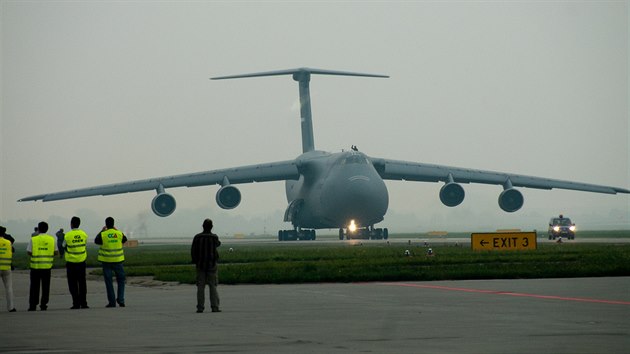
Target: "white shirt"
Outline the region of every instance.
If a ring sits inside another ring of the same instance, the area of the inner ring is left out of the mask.
[[[26,249],[28,251],[26,252],[32,253],[32,236],[31,239],[30,239]],[[59,251],[58,249],[57,242],[54,242],[54,252],[58,252]]]

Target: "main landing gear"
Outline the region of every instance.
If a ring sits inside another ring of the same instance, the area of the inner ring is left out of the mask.
[[[348,240],[353,239],[372,239],[370,240],[378,239],[388,239],[388,228],[376,228],[372,227],[363,228],[359,228],[354,231],[351,231],[347,229],[339,228],[339,239],[343,241],[344,237]]]
[[[316,240],[316,234],[315,230],[309,230],[295,229],[293,230],[282,230],[278,231],[278,240],[281,241],[307,240]]]

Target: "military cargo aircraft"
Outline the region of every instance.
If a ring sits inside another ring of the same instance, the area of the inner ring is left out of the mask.
[[[299,89],[302,144],[302,154],[293,160],[282,161],[140,180],[38,195],[23,198],[17,201],[50,201],[100,195],[108,195],[153,190],[157,193],[150,205],[156,215],[163,217],[171,215],[176,209],[176,199],[165,189],[179,187],[194,187],[219,184],[215,202],[223,209],[234,209],[241,203],[241,193],[235,185],[243,183],[278,181],[285,181],[288,205],[284,214],[284,221],[292,223],[292,229],[278,231],[278,240],[315,240],[315,229],[339,229],[339,238],[388,238],[388,228],[375,228],[375,224],[382,222],[388,208],[389,198],[384,180],[397,180],[444,183],[439,192],[439,198],[444,205],[454,207],[463,202],[465,194],[462,183],[478,183],[499,185],[503,188],[498,197],[499,208],[507,212],[515,212],[523,206],[524,197],[515,187],[537,188],[550,190],[554,188],[612,194],[621,193],[630,193],[628,189],[599,185],[505,173],[396,160],[368,156],[353,146],[350,150],[332,153],[315,149],[312,124],[310,92],[310,80],[312,75],[334,75],[385,78],[389,76],[306,68],[217,77],[211,78],[215,80],[284,75],[292,75],[293,80],[298,82]]]

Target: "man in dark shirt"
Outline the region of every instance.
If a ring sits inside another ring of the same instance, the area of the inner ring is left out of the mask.
[[[63,228],[62,228],[58,230],[56,234],[57,240],[57,245],[59,252],[61,258],[64,258],[64,253],[65,251],[63,247],[63,243],[65,235]]]
[[[217,235],[212,233],[213,223],[210,219],[205,219],[202,226],[203,232],[194,236],[191,251],[192,263],[196,264],[197,286],[197,313],[201,313],[204,311],[205,295],[205,289],[206,283],[209,287],[210,301],[212,312],[220,312],[219,305],[219,297],[217,289],[218,281],[218,263],[219,255],[217,249],[221,244]]]

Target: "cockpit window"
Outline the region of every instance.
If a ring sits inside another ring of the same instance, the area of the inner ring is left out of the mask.
[[[360,154],[353,154],[349,156],[342,159],[341,162],[342,165],[349,164],[368,164],[368,161],[366,157]]]

